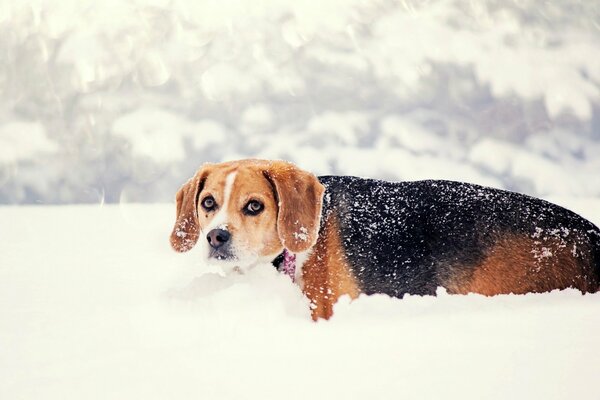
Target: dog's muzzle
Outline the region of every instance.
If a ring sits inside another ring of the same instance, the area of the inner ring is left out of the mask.
[[[219,260],[228,260],[234,258],[230,251],[230,244],[231,234],[227,231],[223,229],[213,229],[208,233],[206,237],[208,242],[210,246],[209,258],[215,258]]]

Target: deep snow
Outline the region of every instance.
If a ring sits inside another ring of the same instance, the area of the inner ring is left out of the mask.
[[[311,322],[306,300],[286,276],[277,274],[268,264],[259,266],[245,275],[222,276],[202,264],[194,250],[183,255],[170,250],[168,239],[174,216],[174,205],[138,205],[124,203],[117,206],[0,207],[0,399],[112,399],[369,398],[554,399],[599,397],[597,378],[600,374],[600,294],[582,296],[574,291],[522,296],[450,296],[441,291],[438,297],[407,297],[401,300],[380,296],[362,297],[352,303],[343,298],[330,321]],[[600,199],[562,199],[557,201],[600,224]]]
[[[579,296],[575,291],[525,296],[408,297],[402,300],[376,296],[338,304],[332,321],[311,323],[307,303],[294,285],[267,265],[242,276],[223,277],[200,263],[198,254],[176,254],[168,246],[174,205],[134,205],[132,201],[167,201],[201,163],[245,157],[284,158],[318,174],[350,174],[392,180],[436,178],[462,180],[545,196],[570,196],[554,199],[600,224],[600,76],[598,4],[594,1],[349,0],[291,1],[70,0],[0,0],[0,203],[94,203],[98,206],[0,207],[0,399],[419,398],[527,399],[600,398],[596,377],[600,376],[600,295]]]

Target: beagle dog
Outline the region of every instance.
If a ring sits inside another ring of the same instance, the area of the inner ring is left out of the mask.
[[[216,164],[205,164],[177,193],[176,222],[170,239],[172,247],[179,252],[189,251],[201,238],[204,257],[229,269],[243,271],[258,263],[296,261],[295,278],[310,301],[313,320],[330,317],[335,303],[340,296],[381,293],[400,298],[405,294],[434,295],[439,285],[454,294],[478,293],[485,295],[542,292],[573,287],[585,293],[598,291],[600,286],[600,231],[595,225],[576,214],[559,206],[521,194],[466,183],[438,180],[406,182],[390,182],[346,176],[315,176],[285,161],[242,160]]]

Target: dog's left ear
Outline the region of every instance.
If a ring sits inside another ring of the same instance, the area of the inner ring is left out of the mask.
[[[202,168],[189,180],[180,188],[176,195],[176,221],[170,237],[170,242],[173,249],[179,252],[184,252],[190,250],[196,243],[199,237],[200,231],[197,210],[198,196],[202,189],[208,173],[206,166]]]
[[[277,229],[279,237],[284,247],[294,253],[305,251],[314,246],[317,240],[320,224],[322,203],[324,188],[315,175],[302,170],[290,163],[282,161],[275,161],[264,171],[264,175],[272,184],[278,205]]]

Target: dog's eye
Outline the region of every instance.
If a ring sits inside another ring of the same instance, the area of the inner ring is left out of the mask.
[[[204,198],[201,203],[202,207],[207,211],[211,211],[215,208],[216,204],[216,203],[213,197],[212,196],[208,196]]]
[[[260,202],[256,200],[250,200],[244,208],[243,212],[249,215],[256,215],[260,213],[264,208],[264,205]]]

